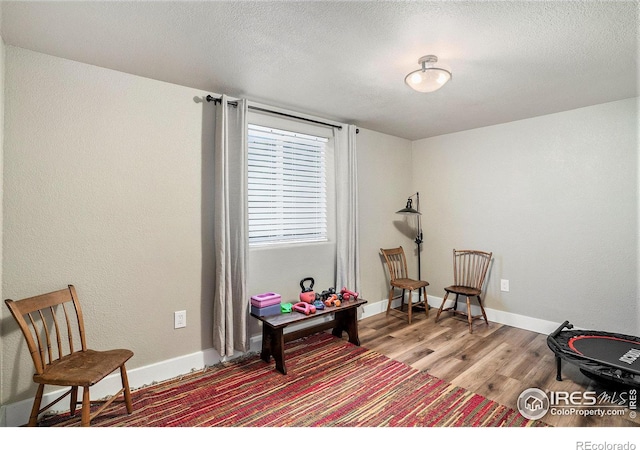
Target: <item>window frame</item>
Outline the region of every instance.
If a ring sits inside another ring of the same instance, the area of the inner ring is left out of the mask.
[[[249,247],[253,249],[266,248],[300,246],[335,243],[335,176],[334,153],[334,134],[331,128],[307,123],[292,119],[273,116],[249,111],[247,119],[248,124],[279,130],[283,130],[292,133],[314,136],[325,139],[325,189],[326,203],[325,207],[326,227],[326,237],[321,239],[282,239],[271,241],[253,241],[247,236]],[[247,174],[247,198],[251,195],[249,188],[249,178]],[[247,211],[247,222],[249,225],[250,219]]]

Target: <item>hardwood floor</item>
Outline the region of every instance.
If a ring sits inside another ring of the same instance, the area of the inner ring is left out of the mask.
[[[556,381],[555,356],[546,343],[546,335],[490,322],[488,326],[481,320],[474,321],[474,332],[469,334],[467,320],[444,313],[439,322],[435,323],[436,310],[431,309],[428,319],[423,312],[413,314],[413,323],[408,325],[405,317],[394,311],[388,316],[384,313],[360,320],[359,331],[361,345],[456,385],[482,395],[501,404],[517,409],[517,398],[525,389],[535,387],[547,392],[555,391],[578,392],[595,391],[601,393],[604,389],[581,373],[575,365],[563,363],[563,382]],[[631,419],[626,408],[624,416],[586,416],[574,414],[560,416],[547,413],[542,420],[550,425],[558,427],[627,427],[640,425],[640,418]]]

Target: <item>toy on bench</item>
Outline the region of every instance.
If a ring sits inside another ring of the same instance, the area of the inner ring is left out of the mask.
[[[345,287],[343,287],[340,292],[341,296],[342,294],[342,299],[346,301],[350,299],[351,298],[353,298],[353,300],[357,300],[359,296],[359,292],[354,292],[350,290]]]
[[[300,312],[306,315],[308,315],[312,314],[316,312],[316,307],[313,305],[306,302],[299,302],[293,305],[293,310]]]
[[[334,306],[338,307],[342,304],[337,294],[331,294],[323,303],[327,306]]]
[[[266,316],[281,314],[281,295],[273,292],[262,293],[251,297],[251,314],[258,316]]]
[[[318,299],[317,299],[313,302],[313,306],[315,306],[317,310],[323,310],[325,307],[325,305],[322,300]]]
[[[323,301],[327,300],[331,295],[336,294],[335,288],[333,287],[331,287],[326,290],[322,291],[319,295],[320,298],[319,299]]]
[[[314,283],[314,279],[310,277],[306,277],[300,281],[301,292],[299,295],[300,302],[304,302],[309,304],[313,303],[316,299],[316,294],[313,290]],[[306,282],[310,282],[308,286],[304,286]]]

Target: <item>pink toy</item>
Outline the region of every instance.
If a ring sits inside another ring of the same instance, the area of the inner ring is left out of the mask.
[[[281,297],[279,294],[271,292],[263,293],[264,294],[255,295],[251,297],[251,304],[256,307],[261,308],[274,305],[281,303]]]
[[[293,308],[294,310],[305,314],[305,315],[309,315],[314,313],[316,312],[316,308],[315,306],[305,302],[299,302],[295,304],[294,303]]]
[[[315,292],[311,291],[307,291],[309,292],[302,292],[299,294],[299,298],[301,302],[304,302],[309,304],[314,302],[315,301],[316,296]]]
[[[343,287],[340,292],[342,295],[343,300],[349,300],[352,296],[355,301],[359,296],[359,293],[348,290],[346,287]]]
[[[300,281],[301,293],[299,294],[299,298],[301,302],[305,302],[310,304],[314,302],[316,298],[315,292],[313,291],[314,279],[310,277],[307,277]],[[310,282],[308,286],[304,286],[306,282]]]

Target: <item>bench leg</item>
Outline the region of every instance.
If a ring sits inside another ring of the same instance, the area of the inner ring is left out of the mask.
[[[271,356],[274,357],[276,369],[283,374],[286,374],[286,369],[284,351],[284,337],[283,328],[273,328],[263,322],[262,344],[261,359],[269,364]]]
[[[340,310],[335,312],[335,318],[336,324],[332,332],[333,335],[337,337],[341,337],[343,331],[346,331],[349,337],[349,342],[355,345],[359,346],[360,344],[358,333],[357,316],[357,308],[348,308],[350,309]]]

